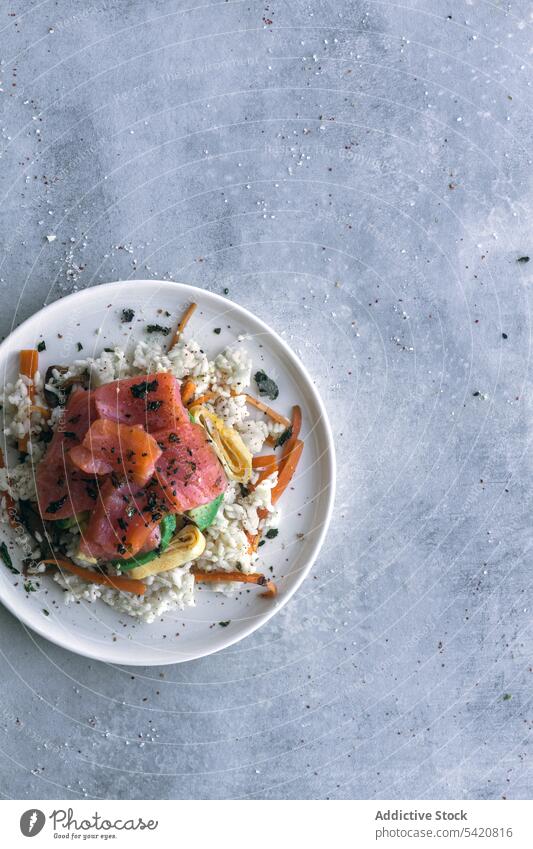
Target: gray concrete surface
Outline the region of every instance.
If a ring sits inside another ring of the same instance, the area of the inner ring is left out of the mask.
[[[174,0],[97,0],[93,3],[15,1],[0,12],[1,90],[0,229],[1,333],[51,300],[103,281],[140,277],[180,279],[217,292],[228,286],[231,296],[284,332],[315,376],[329,408],[337,442],[340,480],[335,521],[313,574],[290,605],[261,631],[231,650],[195,663],[163,669],[120,670],[81,659],[37,639],[1,609],[0,792],[14,798],[142,797],[367,798],[528,798],[533,790],[530,760],[532,660],[530,310],[533,263],[516,261],[531,254],[531,5],[525,0],[502,3],[414,0],[399,4],[361,0],[250,0],[196,4]]]

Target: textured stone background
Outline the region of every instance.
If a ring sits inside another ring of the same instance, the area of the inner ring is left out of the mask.
[[[531,4],[525,0],[506,2],[408,0],[401,4],[363,0],[251,0],[194,4],[180,0],[97,0],[91,3],[15,0],[0,11],[1,80],[0,257],[2,334],[53,298],[103,281],[140,277],[180,279],[217,292],[223,290],[286,334],[318,381],[335,429],[340,475],[335,521],[313,574],[290,605],[266,627],[237,647],[202,661],[164,669],[123,670],[84,660],[37,639],[1,609],[0,732],[2,794],[14,798],[145,797],[523,798],[531,796],[531,524],[530,288],[533,264],[516,260],[533,252],[531,229]]]

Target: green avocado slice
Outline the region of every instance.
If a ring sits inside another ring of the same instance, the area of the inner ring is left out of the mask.
[[[176,528],[176,516],[173,514],[167,514],[160,522],[161,537],[159,546],[154,550],[137,555],[127,560],[118,560],[112,561],[114,565],[120,567],[120,571],[123,572],[141,565],[144,565],[157,557],[168,548],[171,540]]]
[[[222,493],[212,501],[207,504],[189,510],[186,515],[196,524],[200,531],[204,530],[212,524],[217,514],[224,495]]]

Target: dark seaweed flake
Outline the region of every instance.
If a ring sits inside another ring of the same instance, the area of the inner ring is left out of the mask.
[[[268,377],[262,369],[255,374],[254,378],[258,388],[259,395],[268,397],[271,400],[275,400],[279,394],[279,390],[275,381]]]

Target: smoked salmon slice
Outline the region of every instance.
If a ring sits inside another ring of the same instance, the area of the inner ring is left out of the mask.
[[[48,520],[62,519],[93,508],[98,494],[97,484],[94,476],[85,474],[73,465],[69,457],[69,451],[83,439],[92,422],[98,417],[92,393],[84,390],[78,390],[71,396],[45,453],[37,468],[36,477],[36,485],[39,508],[43,519]]]
[[[80,390],[72,396],[37,472],[39,506],[44,519],[55,520],[90,510],[89,522],[82,532],[79,552],[81,556],[103,560],[127,559],[158,546],[160,539],[159,523],[166,514],[185,511],[209,503],[226,489],[226,475],[201,426],[191,423],[181,400],[178,381],[166,372],[114,381],[93,391]]]
[[[161,455],[161,450],[154,438],[139,426],[130,426],[103,418],[95,421],[88,430],[81,444],[73,447],[69,453],[72,463],[87,474],[102,475],[113,473],[117,476],[141,485],[147,482],[153,475],[156,461]]]
[[[186,421],[173,430],[159,431],[153,434],[162,452],[155,465],[155,477],[159,485],[163,498],[171,512],[182,512],[210,502],[226,489],[226,477],[222,466],[210,445],[201,426]]]
[[[96,407],[100,417],[131,425],[140,425],[149,433],[176,427],[179,423],[188,421],[188,414],[181,400],[179,383],[171,374],[163,372],[132,378],[121,379],[102,386],[94,391]]]
[[[80,553],[85,556],[99,559],[127,559],[144,550],[149,551],[159,543],[159,523],[167,510],[165,505],[159,501],[154,485],[150,482],[146,487],[140,487],[124,481],[118,485],[109,477],[103,484],[96,504],[87,527],[81,536]]]

